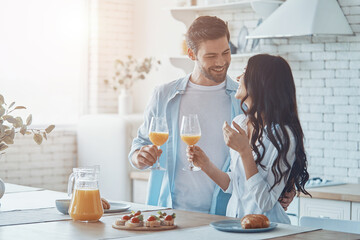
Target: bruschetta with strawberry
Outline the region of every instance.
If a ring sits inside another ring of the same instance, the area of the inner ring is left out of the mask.
[[[143,225],[143,215],[139,214],[141,215],[137,215],[133,217],[129,220],[125,222],[125,227],[132,228],[138,227],[142,227]]]
[[[161,225],[160,220],[159,218],[154,215],[150,215],[152,216],[149,216],[145,222],[145,227],[159,227]]]

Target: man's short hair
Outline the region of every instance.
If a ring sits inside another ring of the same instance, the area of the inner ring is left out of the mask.
[[[215,40],[220,38],[226,36],[228,41],[230,40],[230,35],[227,24],[219,18],[215,16],[201,16],[195,19],[189,28],[186,34],[186,42],[188,47],[196,54],[197,54],[200,43],[209,40]]]

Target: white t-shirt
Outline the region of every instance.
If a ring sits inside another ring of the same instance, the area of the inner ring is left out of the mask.
[[[207,86],[197,85],[189,81],[186,90],[181,99],[179,113],[179,132],[183,115],[193,114],[197,114],[199,119],[201,130],[201,138],[197,144],[206,154],[209,158],[220,170],[229,154],[229,149],[224,142],[223,137],[222,128],[224,121],[231,123],[231,103],[230,96],[226,94],[226,81],[216,86]],[[187,161],[186,150],[187,145],[179,139],[179,147],[175,174],[174,189],[172,193],[173,204],[173,208],[208,213],[210,209],[213,194],[215,187],[215,183],[202,171],[193,172],[181,170],[190,163]]]

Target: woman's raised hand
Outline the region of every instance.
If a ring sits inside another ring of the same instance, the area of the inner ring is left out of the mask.
[[[236,151],[240,153],[240,154],[250,149],[249,141],[246,132],[236,123],[234,121],[232,122],[235,129],[228,125],[228,124],[225,120],[223,127],[223,132],[225,144],[229,147]]]

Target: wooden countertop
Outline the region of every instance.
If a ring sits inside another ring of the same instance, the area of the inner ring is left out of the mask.
[[[360,184],[342,184],[344,185],[330,186],[325,187],[311,188],[307,189],[308,191],[312,196],[314,198],[334,200],[360,202]],[[133,180],[138,180],[147,181],[149,177],[150,173],[150,171],[146,170],[144,171],[132,171],[130,174],[130,178]],[[300,194],[300,197],[309,197],[302,194]]]
[[[23,224],[3,226],[0,227],[1,239],[5,240],[10,239],[35,239],[39,240],[44,239],[119,239],[158,239],[162,238],[169,239],[183,239],[182,235],[197,234],[197,239],[201,239],[201,236],[207,236],[209,240],[214,239],[239,239],[239,233],[228,233],[214,230],[208,224],[215,221],[234,219],[228,217],[194,212],[190,212],[179,210],[169,210],[165,211],[169,213],[175,212],[177,217],[176,220],[177,228],[160,233],[152,231],[132,231],[120,230],[112,228],[112,224],[125,213],[116,213],[105,215],[97,222],[89,222],[89,223],[67,220],[53,220],[46,222],[33,222],[30,224]],[[292,235],[288,235],[278,238],[274,237],[273,239],[291,240],[296,239],[356,239],[360,239],[360,235],[322,230],[316,230],[309,232],[302,232],[305,230],[298,226],[279,224],[276,231],[284,231],[285,234],[291,228],[293,232],[297,232]],[[30,189],[21,189],[27,192],[22,191],[14,193],[7,193],[3,196],[10,195],[28,195],[25,197],[17,197],[20,199],[27,199],[21,203],[25,206],[17,211],[7,212],[13,214],[25,213],[29,203],[36,201],[44,197],[40,193],[48,190],[26,191]],[[54,205],[54,200],[59,196],[51,195],[46,195],[46,200]],[[13,202],[12,199],[4,198],[0,199],[4,206]],[[152,210],[144,210],[146,216],[157,213],[152,206]],[[33,206],[32,211],[36,210],[40,206]],[[213,231],[213,235],[205,234],[209,231]],[[252,233],[253,236],[262,233]],[[146,208],[151,206],[141,205]],[[21,216],[28,216],[24,214]]]
[[[143,171],[131,171],[130,174],[130,179],[133,180],[141,180],[146,181],[148,180],[150,175],[150,171],[149,170],[145,170]]]
[[[343,185],[332,186],[313,188],[307,189],[310,194],[311,194],[313,198],[327,199],[332,200],[349,201],[356,202],[360,202],[360,184],[345,184]],[[301,193],[300,197],[309,197],[302,194]]]

